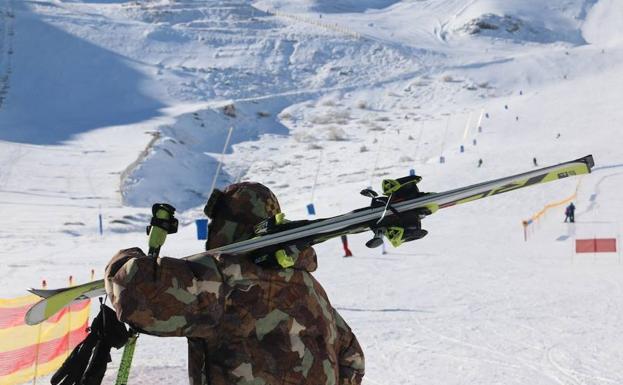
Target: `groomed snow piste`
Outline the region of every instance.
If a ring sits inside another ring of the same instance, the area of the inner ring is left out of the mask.
[[[3,298],[17,296],[46,279],[50,287],[66,286],[69,274],[78,282],[88,281],[92,268],[100,278],[107,261],[118,249],[146,244],[144,229],[153,202],[174,203],[183,227],[165,244],[163,254],[179,257],[200,251],[204,243],[196,240],[194,220],[200,218],[229,129],[234,128],[217,186],[247,179],[265,183],[279,196],[283,211],[291,218],[306,218],[305,206],[313,200],[319,217],[336,215],[369,203],[358,192],[388,177],[401,177],[416,169],[424,191],[442,191],[534,168],[533,157],[542,167],[593,153],[597,169],[590,175],[526,189],[440,211],[423,222],[430,236],[384,254],[364,247],[368,234],[349,237],[354,258],[343,258],[339,240],[317,246],[320,266],[316,274],[335,306],[354,329],[366,353],[366,385],[456,385],[460,384],[611,385],[623,384],[623,345],[618,338],[623,320],[621,254],[574,254],[575,238],[621,238],[623,207],[623,148],[621,94],[623,87],[623,3],[616,0],[432,0],[410,1],[242,0],[68,1],[3,0],[0,6],[0,277]],[[187,382],[185,340],[140,337],[130,380],[132,384],[177,384]],[[576,193],[577,224],[562,223],[564,206],[549,211],[530,231],[525,243],[521,222],[548,205]],[[104,383],[112,383],[120,356],[116,353]],[[98,214],[103,215],[104,235],[98,233]]]

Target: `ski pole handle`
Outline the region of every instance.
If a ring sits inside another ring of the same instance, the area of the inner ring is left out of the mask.
[[[160,248],[164,243],[168,234],[172,234],[177,232],[178,224],[178,220],[174,218],[175,208],[169,204],[161,203],[157,203],[152,206],[152,212],[153,216],[149,226],[147,226],[147,233],[149,237],[148,243],[149,249],[148,255],[156,258],[159,254]]]

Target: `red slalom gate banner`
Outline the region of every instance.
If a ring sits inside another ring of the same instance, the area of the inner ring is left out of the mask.
[[[610,252],[617,252],[617,245],[616,238],[595,238],[591,239],[576,239],[576,253],[587,253]]]
[[[90,310],[90,300],[77,302],[67,307],[39,325],[31,326],[25,324],[24,317],[28,309],[41,298],[36,296],[31,295],[12,299],[0,299],[0,385],[14,385],[26,382],[36,377],[49,374],[58,369],[71,351],[77,345],[86,337]]]

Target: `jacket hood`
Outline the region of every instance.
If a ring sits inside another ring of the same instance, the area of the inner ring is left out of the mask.
[[[255,236],[254,226],[266,219],[274,216],[280,212],[280,207],[277,198],[267,187],[259,183],[249,182],[243,182],[230,185],[223,192],[217,191],[218,197],[210,209],[210,219],[208,238],[205,249],[210,249],[249,239]]]
[[[273,217],[281,212],[279,203],[276,197],[268,187],[256,182],[243,182],[230,185],[223,192],[217,191],[218,197],[209,210],[211,218],[206,246],[207,250],[250,239],[255,236],[254,227],[263,220]],[[317,269],[317,258],[314,249],[309,247],[300,250],[295,246],[289,246],[284,248],[286,252],[294,261],[293,269],[305,270],[311,272]],[[225,259],[223,254],[220,259]]]

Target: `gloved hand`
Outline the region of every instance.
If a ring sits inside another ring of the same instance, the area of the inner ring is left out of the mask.
[[[78,345],[74,349],[59,369],[51,379],[51,385],[100,385],[108,365],[111,360],[110,353],[111,347],[119,348],[123,347],[131,335],[123,323],[118,320],[114,310],[102,304],[99,313],[92,322],[88,336]]]

